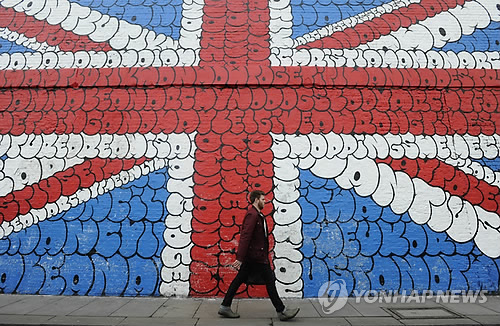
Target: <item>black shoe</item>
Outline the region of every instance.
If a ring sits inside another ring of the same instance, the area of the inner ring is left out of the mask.
[[[293,318],[297,315],[300,309],[301,308],[297,308],[291,309],[285,308],[283,311],[278,313],[278,316],[281,321],[285,321]]]
[[[218,314],[226,318],[239,318],[240,316],[239,314],[232,311],[231,308],[232,307],[228,307],[221,305],[218,311]]]

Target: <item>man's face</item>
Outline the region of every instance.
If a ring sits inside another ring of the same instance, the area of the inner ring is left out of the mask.
[[[261,195],[263,196],[260,196],[260,198],[256,199],[256,203],[258,208],[260,209],[258,210],[262,210],[264,208],[265,202],[265,196]]]

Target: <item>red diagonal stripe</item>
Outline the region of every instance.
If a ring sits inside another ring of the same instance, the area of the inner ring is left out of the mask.
[[[63,30],[59,25],[51,25],[43,21],[37,20],[31,16],[29,16],[22,12],[17,12],[11,8],[5,8],[0,6],[0,27],[6,27],[10,30],[24,35],[28,38],[35,37],[37,41],[41,43],[46,42],[51,46],[59,46],[60,50],[65,52],[88,51],[109,51],[111,48],[108,43],[98,43],[91,40],[86,36],[77,35],[72,32]]]
[[[408,27],[420,21],[433,17],[438,14],[446,11],[471,0],[423,0],[419,3],[414,3],[407,6],[382,15],[371,20],[358,24],[352,28],[348,28],[342,31],[336,32],[329,36],[297,47],[298,49],[307,48],[332,48],[336,49],[353,48],[372,41],[399,29]]]
[[[4,221],[11,221],[18,215],[26,214],[32,209],[38,209],[43,208],[46,204],[56,202],[62,196],[71,196],[78,190],[84,188],[89,188],[95,183],[111,177],[118,174],[122,171],[126,171],[146,161],[146,158],[136,159],[107,159],[95,158],[86,161],[82,164],[76,165],[64,171],[57,172],[52,176],[32,185],[29,185],[20,190],[14,191],[0,198],[0,224]]]
[[[473,205],[477,205],[488,211],[500,214],[500,189],[487,183],[448,164],[437,159],[429,159],[425,160],[421,159],[393,159],[389,158],[384,160],[377,160],[378,163],[382,162],[391,166],[393,170],[406,172],[412,178],[420,178],[432,186],[438,187],[469,202]]]

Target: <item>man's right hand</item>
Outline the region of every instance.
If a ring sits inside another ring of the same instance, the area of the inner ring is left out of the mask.
[[[238,260],[235,260],[232,265],[236,270],[239,270],[242,264],[242,262]]]

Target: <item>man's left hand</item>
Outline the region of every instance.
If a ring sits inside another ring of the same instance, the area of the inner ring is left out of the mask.
[[[232,265],[236,270],[239,270],[242,264],[242,262],[238,260],[235,260]]]

